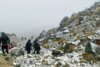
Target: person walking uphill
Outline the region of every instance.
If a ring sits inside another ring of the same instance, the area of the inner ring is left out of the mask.
[[[30,54],[31,46],[32,46],[31,41],[32,40],[28,40],[26,44],[25,49],[26,50],[28,54]]]
[[[2,50],[4,57],[6,55],[4,50],[5,48],[8,55],[8,44],[10,44],[10,41],[8,36],[3,32],[2,32],[0,40],[0,44],[2,41]]]
[[[36,50],[38,55],[39,54],[41,53],[39,53],[40,49],[40,46],[38,42],[37,43],[37,38],[34,42],[33,46],[34,48],[34,55]]]

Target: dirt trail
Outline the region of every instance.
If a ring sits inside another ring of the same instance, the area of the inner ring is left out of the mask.
[[[13,65],[13,63],[11,59],[10,60],[11,56],[10,54],[9,54],[5,56],[4,57],[1,53],[0,56],[0,67],[12,67]]]

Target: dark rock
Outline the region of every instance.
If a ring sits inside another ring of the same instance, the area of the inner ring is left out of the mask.
[[[95,23],[97,27],[100,26],[100,20]]]
[[[96,14],[99,15],[100,15],[100,11]]]
[[[70,50],[70,46],[74,46],[74,44],[70,43],[66,43],[65,47],[64,48],[64,52],[68,52],[73,50]]]
[[[53,50],[52,53],[52,55],[58,55],[62,54],[61,51],[55,50]]]
[[[99,41],[99,39],[92,39],[90,40],[94,43],[98,43]]]
[[[96,53],[94,54],[100,55],[100,47],[97,47],[96,49]]]
[[[68,28],[72,28],[74,26],[72,25],[68,25]]]
[[[10,60],[10,57],[5,57],[5,60]]]
[[[60,27],[56,30],[59,31],[64,31],[65,30],[64,27]]]
[[[86,43],[87,39],[80,39],[80,41],[84,43],[85,41]]]
[[[85,48],[85,52],[89,53],[93,53],[92,49],[91,44],[92,43],[88,42]]]
[[[88,42],[87,38],[83,39],[80,39],[80,40],[83,44],[84,48]]]
[[[60,25],[62,27],[63,27],[67,24],[69,23],[67,21],[70,19],[66,16],[61,20]]]
[[[94,12],[95,11],[90,11],[90,14],[93,14]]]
[[[80,17],[79,20],[79,22],[83,21],[83,17]]]
[[[70,18],[70,20],[71,20],[77,16],[78,14],[77,13],[73,13]]]
[[[80,25],[81,23],[82,20],[83,22],[83,17],[80,17],[78,23],[75,25]]]

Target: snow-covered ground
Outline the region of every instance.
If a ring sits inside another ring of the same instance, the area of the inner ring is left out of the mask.
[[[20,67],[54,67],[58,66],[56,65],[60,63],[62,64],[58,67],[62,67],[67,64],[68,65],[70,66],[68,67],[99,67],[100,64],[98,63],[95,64],[95,63],[91,65],[92,64],[90,64],[85,60],[79,60],[83,58],[82,55],[82,53],[84,53],[84,48],[81,44],[80,49],[83,49],[83,50],[75,52],[74,50],[72,53],[67,53],[62,55],[64,56],[61,56],[57,55],[59,56],[54,56],[52,55],[52,51],[49,49],[41,48],[40,54],[27,54],[26,50],[25,53],[25,55],[23,56],[15,57],[13,64],[16,66],[16,65],[20,65]],[[83,61],[81,64],[80,61]],[[32,51],[33,53],[33,50]]]

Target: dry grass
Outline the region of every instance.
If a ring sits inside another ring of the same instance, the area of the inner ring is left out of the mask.
[[[61,50],[65,48],[62,46],[60,47],[58,47],[57,50]]]
[[[10,57],[10,54],[6,56],[0,55],[0,67],[12,67],[13,65],[13,61],[10,60],[12,59],[6,60],[5,59],[6,57]]]
[[[46,62],[43,58],[42,63],[43,65],[43,62]]]
[[[49,45],[45,45],[45,48],[48,49],[49,49]]]
[[[40,44],[40,46],[45,47],[45,45],[44,44]]]
[[[40,44],[41,46],[47,49],[49,49],[49,45]]]
[[[47,40],[44,40],[43,43],[46,44],[47,42]]]
[[[75,46],[74,45],[70,45],[69,48],[70,51],[74,51]]]
[[[58,42],[59,44],[64,42],[63,41],[63,40],[60,39]]]
[[[60,67],[62,65],[59,61],[56,65],[56,67]]]
[[[75,32],[74,31],[73,36],[76,36],[77,33]]]
[[[92,61],[95,62],[95,55],[90,53],[84,53],[82,54],[83,58],[84,59],[90,62]]]
[[[81,43],[80,41],[78,44],[79,47],[79,45],[83,45],[82,41]]]
[[[80,36],[77,36],[77,39],[73,40],[76,41],[80,39]]]
[[[54,42],[58,41],[58,39],[54,39],[54,40],[51,41]]]
[[[92,33],[88,33],[87,35],[86,33],[86,37],[94,35]]]

